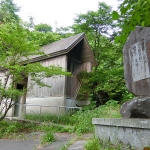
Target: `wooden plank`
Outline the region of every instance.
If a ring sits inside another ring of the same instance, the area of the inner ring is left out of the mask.
[[[55,77],[57,76],[53,77],[44,78],[43,81],[47,84],[51,86],[51,88],[45,87],[39,88],[39,86],[38,85],[34,85],[32,90],[31,90],[27,93],[27,97],[42,97],[59,96],[64,96],[65,84],[65,76],[61,77],[59,76]],[[62,56],[61,56],[54,58],[42,61],[41,62],[42,65],[47,66],[53,65],[57,66],[58,65],[63,68],[66,69],[66,56],[64,55]],[[31,77],[29,77],[28,82],[28,88],[33,82],[32,80],[31,82]]]

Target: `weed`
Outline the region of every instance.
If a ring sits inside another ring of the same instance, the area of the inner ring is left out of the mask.
[[[117,150],[128,149],[132,149],[130,147],[126,145],[126,146],[121,143],[112,144],[111,142],[107,141],[105,141],[94,136],[89,140],[88,141],[84,146],[85,149],[88,150]]]
[[[52,142],[56,141],[56,139],[53,133],[49,131],[50,132],[48,132],[41,137],[41,144],[45,144],[48,143],[48,144]]]
[[[88,140],[87,144],[84,145],[84,148],[87,150],[100,150],[100,143],[98,138],[94,137],[92,139]]]

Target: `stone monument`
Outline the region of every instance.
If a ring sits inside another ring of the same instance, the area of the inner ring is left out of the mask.
[[[123,104],[120,110],[120,112],[123,118],[150,118],[150,28],[148,27],[138,27],[132,32],[131,32],[125,45],[124,46],[123,50],[124,66],[124,74],[126,82],[126,86],[128,90],[136,96],[135,98]]]
[[[146,27],[147,28],[137,27],[129,36],[123,50],[124,64],[124,72],[126,83],[128,90],[136,96],[136,97],[125,103],[121,107],[120,112],[123,118],[92,118],[92,122],[95,126],[95,135],[99,138],[105,141],[109,141],[115,144],[118,142],[120,145],[120,142],[124,144],[124,150],[131,149],[141,150],[150,149],[150,118],[150,103],[150,28]]]

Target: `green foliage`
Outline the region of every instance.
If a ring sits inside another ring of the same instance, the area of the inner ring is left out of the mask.
[[[84,145],[85,150],[100,150],[101,146],[100,148],[100,142],[98,138],[94,137],[92,139],[88,140],[87,144]]]
[[[94,131],[94,127],[92,124],[92,118],[117,118],[121,117],[119,110],[120,105],[115,101],[111,100],[106,104],[96,108],[95,107],[94,103],[92,104],[92,108],[91,110],[91,105],[83,107],[83,109],[74,113],[75,114],[67,114],[59,116],[59,123],[68,126],[57,126],[59,125],[51,126],[47,126],[45,125],[41,126],[40,130],[42,131],[65,132],[75,132],[80,135],[80,134],[85,133],[93,132]],[[57,123],[58,123],[58,116],[55,116],[51,117],[45,117],[48,119],[44,119],[44,121],[50,123],[50,122]],[[27,119],[35,119],[37,122],[37,117],[39,122],[40,121],[43,122],[44,115],[42,115],[39,117],[40,116],[35,114],[34,113],[33,118],[31,114],[29,118],[27,115]],[[50,113],[49,116],[51,116]]]
[[[17,21],[21,20],[20,19],[18,15],[15,13],[17,12],[21,9],[12,1],[14,0],[1,0],[0,3],[0,22],[5,22],[6,21],[11,22],[12,18],[13,19]]]
[[[61,27],[56,29],[56,31],[62,38],[66,38],[74,35],[74,33],[72,33],[72,29],[69,25],[68,27]]]
[[[34,36],[32,39],[32,40],[39,41],[40,42],[40,46],[44,46],[45,45],[53,42],[59,40],[63,38],[58,34],[53,32],[49,32],[43,33],[45,32],[32,31],[32,32]]]
[[[54,134],[49,131],[50,132],[48,132],[41,137],[41,144],[46,144],[46,143],[50,144],[52,142],[56,141],[56,139],[54,135]]]
[[[117,44],[112,41],[113,38],[114,40],[114,35],[110,36],[109,32],[110,34],[116,30],[116,26],[113,21],[111,15],[112,11],[111,7],[107,5],[104,3],[99,3],[97,11],[89,11],[85,14],[79,14],[75,19],[75,23],[73,26],[74,31],[77,32],[85,32],[88,39],[89,43],[92,48],[97,64],[91,73],[87,73],[85,72],[81,73],[78,75],[79,79],[82,84],[81,88],[79,92],[78,99],[83,100],[88,100],[97,101],[97,106],[101,104],[103,104],[107,101],[113,99],[119,101],[128,100],[128,94],[127,89],[125,86],[124,73],[122,59],[122,53],[123,45],[118,43]],[[113,11],[113,18],[116,19],[120,16],[117,12]],[[117,32],[113,34],[118,34]],[[110,31],[111,28],[111,32]]]
[[[47,124],[43,124],[45,125],[39,125],[41,126],[37,127],[37,131],[38,130],[46,132],[51,131],[55,133],[56,132],[62,133],[66,132],[73,133],[74,132],[74,128],[70,126],[64,126],[60,124],[61,125],[57,124],[53,124],[49,125]]]
[[[148,0],[134,0],[136,1],[130,0],[124,0],[120,5],[118,11],[114,11],[112,15],[113,15],[113,19],[114,19],[118,21],[118,26],[120,26],[121,30],[122,30],[120,34],[116,39],[116,41],[119,41],[123,43],[125,42],[130,32],[134,30],[136,26],[143,26],[148,27],[150,26],[150,22],[149,18],[150,14],[150,1]]]
[[[75,23],[73,26],[73,28],[75,32],[79,32],[83,31],[87,34],[91,33],[91,36],[94,36],[93,41],[96,40],[97,40],[98,36],[105,33],[106,34],[108,34],[108,28],[109,30],[112,24],[111,14],[111,10],[112,11],[110,6],[103,2],[99,2],[98,6],[98,10],[94,12],[95,11],[89,11],[85,14],[80,14],[74,19]],[[97,34],[97,38],[96,36]]]
[[[84,147],[85,149],[86,150],[94,150],[92,149],[97,150],[116,150],[129,149],[133,149],[129,147],[131,146],[123,145],[121,142],[119,143],[112,144],[112,143],[108,141],[104,141],[103,139],[100,139],[94,136],[89,140],[87,141],[87,145],[86,143]]]
[[[34,26],[34,29],[37,31],[45,33],[50,32],[52,32],[52,27],[50,25],[41,23],[39,24]]]
[[[97,69],[90,73],[82,72],[78,75],[78,78],[82,83],[81,89],[80,89],[78,97],[81,100],[86,100],[97,101],[97,103],[102,104],[109,100],[113,99],[118,101],[127,100],[131,97],[127,96],[130,95],[125,86],[125,82],[123,73],[123,69],[122,64],[120,58],[116,59],[116,61],[114,62],[109,61],[107,57],[104,57],[100,60],[104,62],[102,63],[101,63]],[[116,55],[115,53],[114,56],[110,56],[113,57],[117,56]]]
[[[43,122],[55,123],[66,124],[68,123],[69,124],[70,119],[69,119],[68,115],[69,116],[68,114],[63,114],[59,117],[55,115],[47,113],[43,114],[40,115],[38,114],[39,115],[35,114],[30,114],[32,115],[28,114],[26,115],[25,118],[31,120]]]
[[[11,135],[12,137],[14,133],[25,132],[29,132],[34,131],[36,126],[34,126],[36,125],[31,123],[27,124],[29,123],[25,123],[23,124],[18,122],[12,121],[6,121],[4,120],[0,122],[0,138],[11,138]]]
[[[87,110],[83,111],[81,110],[72,115],[72,117],[70,119],[70,125],[74,125],[75,126],[75,130],[77,134],[87,133],[89,132],[93,132],[94,128],[91,122],[92,122],[92,118],[117,118],[121,117],[120,113],[119,112],[119,105],[117,104],[114,106],[109,105],[105,104],[106,105],[103,105],[99,107],[92,110]]]
[[[103,150],[118,150],[127,149],[131,149],[130,146],[126,146],[121,143],[122,142],[113,144],[112,143],[108,141],[104,141],[103,139],[98,139],[99,141],[100,150],[102,149]]]
[[[58,121],[58,117],[56,115],[48,114],[50,113],[47,113],[43,114],[39,115],[41,114],[36,115],[38,114],[28,114],[25,116],[25,120],[26,119],[37,121],[44,122],[49,122],[56,123]]]

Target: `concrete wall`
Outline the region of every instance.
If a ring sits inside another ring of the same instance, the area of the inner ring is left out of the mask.
[[[95,132],[96,136],[103,140],[109,140],[113,143],[121,142],[134,148],[138,148],[139,150],[143,150],[143,147],[148,146],[150,146],[150,120],[146,119],[118,119],[100,118],[93,118],[92,123],[93,124],[95,125]]]
[[[20,117],[21,115],[28,114],[41,114],[48,113],[58,115],[63,113],[67,113],[70,109],[66,107],[74,107],[86,105],[90,103],[90,101],[81,101],[69,99],[66,99],[66,97],[28,97],[26,100],[26,104],[24,105],[18,105],[13,107],[8,111],[7,116],[7,117],[11,117],[15,116],[16,117]],[[14,111],[17,109],[17,112]],[[72,109],[76,109],[78,108],[74,108]]]
[[[56,115],[60,113],[61,111],[61,113],[65,112],[65,109],[64,108],[60,108],[57,106],[65,106],[65,97],[43,97],[41,98],[37,97],[37,98],[35,97],[33,98],[27,98],[26,101],[27,106],[26,107],[26,114],[32,114],[37,113],[35,114],[39,113],[37,114],[43,113],[47,113],[56,114]]]
[[[59,113],[65,113],[65,108],[59,106],[65,106],[65,97],[41,97],[43,98],[37,97],[33,97],[35,98],[30,97],[29,99],[29,96],[26,100],[26,104],[25,105],[21,105],[13,106],[8,112],[6,116],[9,117],[13,117],[13,116],[17,117],[21,117],[21,115],[28,114],[38,114],[42,113],[40,114],[48,113],[52,114],[59,115]],[[17,109],[17,113],[15,113],[15,109]],[[1,110],[1,106],[0,108]]]

